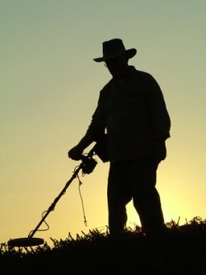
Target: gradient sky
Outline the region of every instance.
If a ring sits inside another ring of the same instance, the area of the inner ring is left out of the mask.
[[[1,95],[0,108],[1,133],[0,198],[0,242],[5,242],[9,239],[27,236],[40,220],[42,212],[47,209],[72,175],[75,166],[79,164],[67,158],[67,151],[76,144],[84,134],[91,120],[91,116],[96,106],[100,90],[111,77],[104,65],[93,62],[92,58],[102,56],[102,42],[114,38],[122,38],[127,48],[137,47],[138,54],[129,62],[138,69],[151,73],[159,83],[162,89],[172,121],[171,138],[167,141],[168,157],[159,167],[157,187],[160,193],[166,222],[180,219],[180,224],[197,216],[206,218],[206,206],[205,202],[206,190],[206,147],[205,143],[206,129],[206,89],[206,0],[175,0],[171,1],[159,0],[80,0],[0,0],[0,91]],[[106,192],[108,165],[98,160],[98,165],[93,173],[83,178],[82,192],[89,227],[84,227],[80,198],[78,192],[78,180],[74,181],[47,220],[51,229],[46,232],[40,232],[35,235],[49,241],[49,237],[65,239],[70,231],[74,236],[82,231],[86,233],[92,228],[104,229],[107,224],[107,205]],[[128,207],[128,227],[140,223],[131,203]]]

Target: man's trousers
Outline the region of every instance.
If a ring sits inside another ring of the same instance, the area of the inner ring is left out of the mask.
[[[156,184],[156,173],[158,165],[151,156],[143,159],[128,160],[111,163],[110,167],[108,183],[108,200],[109,222],[110,235],[120,234],[124,229],[127,219],[126,206],[133,198],[133,204],[136,210],[139,215],[143,231],[146,235],[160,233],[165,227],[159,194],[155,186]]]

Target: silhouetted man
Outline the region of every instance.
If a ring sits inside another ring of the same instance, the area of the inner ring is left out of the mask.
[[[133,203],[136,210],[139,215],[143,231],[148,235],[162,232],[165,228],[164,221],[159,194],[155,187],[156,183],[156,172],[158,165],[166,156],[165,140],[170,136],[170,120],[161,90],[157,82],[150,74],[136,70],[134,66],[129,66],[128,60],[136,55],[136,49],[132,49],[126,50],[121,39],[113,39],[103,43],[103,57],[94,59],[97,62],[105,62],[108,69],[112,76],[112,78],[101,91],[97,107],[93,115],[91,123],[85,135],[76,146],[69,151],[69,157],[75,160],[79,160],[85,148],[90,145],[93,141],[98,141],[106,130],[107,144],[106,149],[110,163],[110,168],[108,182],[108,200],[109,222],[110,235],[119,235],[124,229],[127,219],[126,206],[133,198]]]

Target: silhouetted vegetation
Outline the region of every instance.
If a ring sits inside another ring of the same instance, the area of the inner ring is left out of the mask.
[[[135,230],[127,229],[123,235],[119,238],[111,238],[108,233],[102,233],[96,230],[90,231],[90,234],[77,235],[75,239],[71,235],[65,240],[53,240],[54,247],[50,248],[47,244],[34,249],[29,248],[17,250],[13,248],[9,248],[2,244],[0,251],[0,271],[2,275],[7,274],[13,274],[14,271],[20,274],[97,274],[200,274],[206,274],[206,220],[197,217],[181,226],[177,223],[173,221],[167,224],[168,231],[165,236],[145,237],[138,226]]]

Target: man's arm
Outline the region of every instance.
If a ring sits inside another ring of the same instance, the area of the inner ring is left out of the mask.
[[[161,90],[158,84],[154,78],[153,77],[151,84],[151,89],[148,95],[149,102],[152,115],[153,129],[155,138],[158,140],[165,140],[170,137],[170,131],[171,123],[164,98]]]
[[[80,160],[83,152],[92,142],[97,141],[102,137],[105,131],[105,123],[103,102],[102,97],[100,92],[100,98],[99,98],[97,107],[92,117],[92,120],[90,125],[85,135],[76,146],[71,149],[68,153],[68,155],[71,159],[76,160]]]
[[[161,90],[158,84],[154,78],[152,78],[151,84],[151,88],[150,92],[148,96],[150,106],[152,115],[153,128],[155,140],[155,149],[154,154],[156,158],[157,162],[159,162],[165,159],[167,154],[166,146],[165,142],[170,136],[170,131],[171,123],[169,115],[167,110],[165,101]]]

